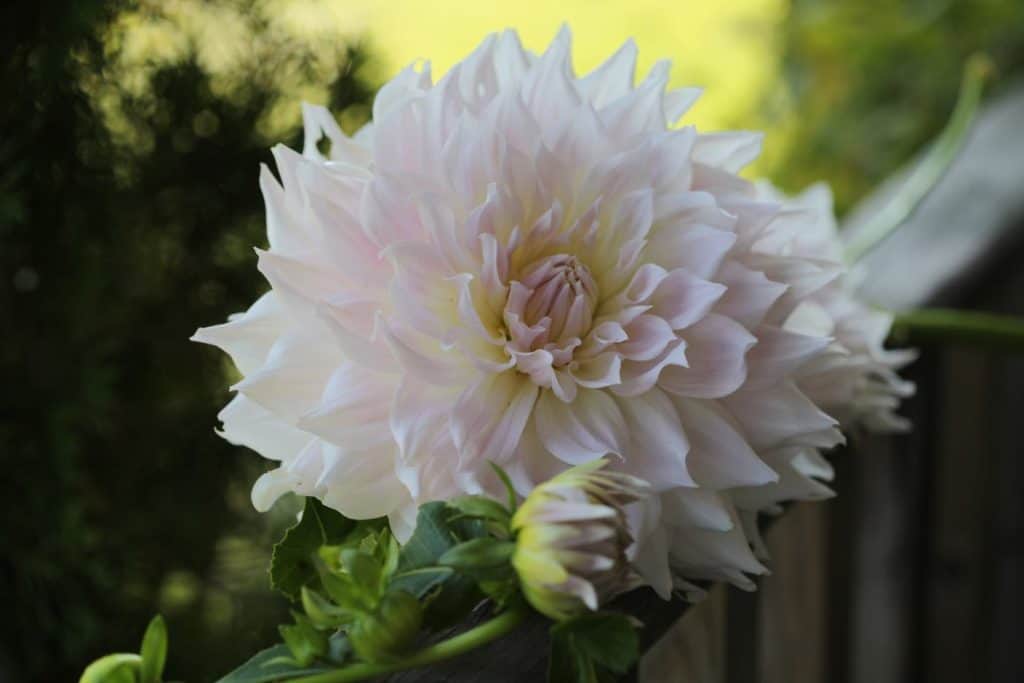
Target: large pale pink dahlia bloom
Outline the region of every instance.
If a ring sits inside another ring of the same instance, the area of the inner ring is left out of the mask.
[[[381,89],[373,106],[373,122],[348,138],[325,109],[306,106],[304,153],[274,148],[279,181],[267,168],[261,173],[270,248],[259,252],[259,266],[272,290],[226,324],[200,330],[195,338],[227,350],[244,376],[221,416],[224,437],[281,463],[255,483],[252,501],[263,510],[285,491],[314,496],[352,518],[387,516],[399,537],[408,534],[418,503],[494,487],[489,461],[505,467],[522,493],[571,466],[607,455],[615,468],[650,482],[657,495],[630,510],[638,542],[630,554],[649,582],[665,593],[676,576],[746,580],[744,573],[759,571],[727,491],[787,481],[794,451],[828,448],[841,440],[837,425],[802,389],[803,370],[825,353],[834,339],[816,329],[787,329],[789,316],[842,272],[838,263],[776,248],[802,225],[803,215],[762,196],[736,173],[759,153],[760,136],[743,132],[702,134],[675,124],[699,94],[694,88],[665,92],[669,65],[662,61],[634,87],[635,44],[628,42],[601,67],[579,79],[572,74],[569,32],[563,31],[540,57],[523,50],[514,31],[490,37],[435,85],[428,64],[406,69]]]
[[[794,375],[798,387],[819,406],[839,420],[844,431],[896,432],[908,429],[909,423],[895,412],[903,399],[913,394],[915,385],[901,378],[897,371],[913,360],[915,351],[885,349],[893,315],[874,309],[857,297],[851,277],[845,271],[807,296],[796,307],[771,320],[775,324],[791,332],[832,339],[823,352],[802,365]],[[763,486],[738,488],[727,495],[738,507],[749,539],[765,554],[757,530],[757,515],[762,512],[777,512],[782,501],[819,499],[833,495],[824,482],[832,480],[833,470],[814,443],[761,452],[762,457],[781,475],[778,481]],[[769,183],[758,185],[759,197],[781,204],[791,218],[792,230],[762,244],[761,249],[772,253],[803,258],[827,268],[840,266],[844,254],[834,213],[831,192],[825,184],[816,184],[795,197],[786,197]]]

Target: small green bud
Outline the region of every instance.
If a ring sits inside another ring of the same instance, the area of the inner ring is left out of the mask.
[[[628,562],[626,551],[632,542],[624,509],[626,505],[650,494],[648,482],[620,473],[604,471],[605,460],[601,459],[568,470],[535,488],[518,509],[512,520],[512,528],[516,535],[516,547],[511,563],[519,576],[523,594],[534,608],[553,619],[561,621],[597,608],[613,596],[638,585],[638,578]]]
[[[316,628],[309,618],[300,614],[294,614],[296,622],[294,625],[283,625],[278,628],[295,661],[301,666],[308,666],[316,659],[325,656],[328,650],[328,635]]]
[[[385,594],[374,612],[359,617],[348,631],[348,636],[353,648],[360,658],[369,662],[384,662],[396,659],[408,651],[413,644],[421,628],[423,615],[422,605],[416,597],[405,591],[392,591]]]
[[[136,683],[141,662],[141,658],[138,654],[120,653],[103,656],[88,666],[81,677],[78,683]]]

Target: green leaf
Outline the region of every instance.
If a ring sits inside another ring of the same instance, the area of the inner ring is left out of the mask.
[[[626,673],[632,667],[639,657],[639,638],[633,620],[626,615],[605,612],[584,615],[559,623],[552,628],[552,636],[567,640],[571,648],[603,668],[618,674]]]
[[[401,549],[396,578],[420,569],[437,570],[441,556],[468,536],[484,533],[483,527],[472,520],[449,521],[453,511],[443,502],[430,502],[420,507],[413,535]],[[401,586],[422,599],[429,591],[438,590],[437,596],[426,605],[424,623],[433,628],[441,628],[460,621],[472,606],[482,598],[474,579],[453,572],[441,581],[436,581],[437,577],[427,578],[417,575],[416,579],[401,579],[401,581],[423,581],[419,591],[414,587]]]
[[[140,677],[140,683],[160,683],[166,661],[168,646],[167,628],[162,616],[156,615],[149,624],[144,635],[140,651],[141,656]]]
[[[318,664],[302,667],[288,661],[291,653],[285,644],[279,644],[264,650],[258,653],[239,667],[217,681],[217,683],[274,683],[279,681],[322,673],[335,667]]]
[[[341,560],[345,569],[352,578],[357,587],[362,593],[372,596],[377,596],[380,592],[382,587],[383,569],[382,565],[371,555],[359,550],[347,548],[341,551]]]
[[[301,590],[301,601],[307,616],[316,627],[322,629],[337,629],[351,624],[359,615],[358,611],[345,607],[340,607],[330,602],[318,593],[305,586]]]
[[[399,573],[420,568],[437,566],[439,557],[457,543],[447,520],[448,511],[445,502],[431,502],[421,506],[418,512],[416,527],[411,537],[402,548],[399,556],[398,569]]]
[[[328,508],[312,497],[307,497],[301,520],[288,530],[280,542],[275,545],[271,559],[270,576],[272,586],[292,600],[299,600],[301,587],[317,579],[317,571],[312,558],[322,545],[336,545],[342,543],[355,526],[355,522]]]
[[[292,625],[279,625],[279,630],[295,662],[301,666],[307,666],[317,659],[326,655],[328,651],[328,635],[317,628],[309,618],[301,614],[294,614],[296,623]]]
[[[411,570],[393,575],[389,584],[389,590],[404,590],[422,600],[432,590],[450,578],[455,573],[451,567],[425,567]]]
[[[79,683],[136,683],[136,675],[140,668],[141,660],[140,655],[125,653],[107,655],[95,661],[87,667],[80,678]]]
[[[514,542],[498,540],[492,537],[484,537],[470,540],[455,546],[444,553],[438,561],[442,566],[448,566],[474,577],[493,580],[512,572],[510,561],[516,547]]]
[[[449,506],[457,510],[465,516],[480,518],[495,522],[500,526],[507,528],[511,518],[511,512],[499,502],[485,496],[463,496],[449,502]]]

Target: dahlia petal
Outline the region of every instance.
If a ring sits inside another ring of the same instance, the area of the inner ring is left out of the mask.
[[[316,435],[341,448],[358,450],[393,442],[389,429],[389,414],[395,390],[395,379],[351,362],[345,362],[333,372],[324,389],[321,401],[317,407],[300,417],[297,423],[299,428]]]
[[[277,337],[285,330],[287,323],[284,311],[273,292],[269,292],[260,297],[245,313],[233,315],[227,323],[198,329],[190,340],[217,346],[230,355],[238,370],[244,374],[252,373],[262,366]]]
[[[628,551],[632,565],[642,577],[662,599],[668,599],[671,595],[673,580],[669,560],[668,537],[666,527],[662,522],[663,516],[660,497],[650,496],[626,507],[626,512],[631,532],[636,540],[634,544]]]
[[[419,337],[413,332],[378,314],[376,320],[378,330],[403,368],[425,381],[442,386],[454,386],[465,380],[469,369],[466,364],[445,349],[435,340]]]
[[[615,399],[623,415],[631,437],[619,468],[650,482],[655,489],[660,491],[679,486],[696,486],[685,465],[690,444],[684,432],[673,404],[665,393],[656,388],[629,399],[619,398]]]
[[[472,469],[487,461],[498,463],[506,462],[514,451],[539,393],[537,386],[518,373],[508,372],[498,375],[483,377],[463,392],[457,400],[451,416],[452,437],[459,455],[460,468]]]
[[[324,373],[325,368],[334,369],[344,360],[334,348],[320,340],[303,334],[291,333],[281,337],[270,350],[266,364],[258,371],[250,374],[231,388],[286,420],[293,422],[316,406],[326,384],[328,376]]]
[[[711,314],[685,331],[688,363],[686,367],[678,366],[669,367],[661,374],[659,382],[664,389],[678,395],[699,398],[718,398],[736,391],[746,378],[745,354],[758,341],[744,327],[727,317],[715,314]]]
[[[313,261],[295,258],[257,249],[258,259],[258,267],[279,295],[295,308],[314,313],[318,303],[325,301],[341,293],[344,288],[344,281],[334,269]]]
[[[571,465],[581,464],[611,453],[621,456],[627,437],[627,428],[620,409],[609,395],[599,390],[585,389],[578,392],[571,403],[567,403],[553,396],[548,392],[542,392],[536,407],[536,423],[537,433],[546,449],[563,461]]]
[[[613,386],[621,382],[621,369],[622,359],[619,354],[612,352],[606,352],[591,358],[578,361],[570,368],[570,373],[574,381],[581,386],[592,389],[599,389]]]
[[[665,93],[663,105],[667,124],[674,125],[695,103],[699,98],[703,92],[702,88],[689,87],[672,90]]]
[[[371,158],[369,150],[346,136],[331,113],[324,107],[303,102],[302,107],[302,114],[304,131],[303,156],[318,161],[327,161],[318,150],[317,144],[325,136],[331,144],[329,159],[335,161],[342,161],[364,166],[370,164]]]
[[[676,366],[685,367],[688,363],[688,345],[683,339],[675,339],[666,346],[664,351],[656,357],[648,361],[635,362],[631,361],[624,363],[621,383],[610,388],[614,393],[624,397],[635,396],[650,391],[659,381],[666,369]]]
[[[349,294],[331,298],[317,307],[318,316],[332,333],[334,339],[345,356],[381,372],[393,372],[394,358],[387,346],[378,343],[376,322],[381,305],[378,301],[362,298],[357,294]]]
[[[724,405],[740,423],[750,444],[757,450],[795,443],[806,443],[807,438],[813,441],[810,445],[818,445],[822,443],[833,446],[841,442],[842,438],[836,427],[836,421],[820,410],[792,382],[785,382],[766,390],[737,392],[724,399]]]
[[[692,446],[686,463],[695,481],[713,490],[721,490],[739,486],[755,486],[778,481],[778,474],[760,459],[742,435],[742,428],[714,402],[684,398],[676,396],[673,401],[678,411],[680,421]]]
[[[729,131],[701,134],[698,138],[693,153],[693,158],[698,162],[733,173],[737,173],[760,155],[763,142],[763,134],[749,131]]]
[[[281,496],[295,489],[294,477],[283,467],[278,467],[261,475],[254,484],[250,495],[253,506],[258,512],[267,512]]]
[[[395,446],[393,442],[371,449],[349,453],[341,449],[334,449],[316,484],[326,492],[320,497],[325,505],[335,509],[351,519],[374,519],[385,515],[404,504],[410,495],[394,473]]]
[[[682,526],[721,532],[729,531],[734,525],[728,501],[720,494],[714,491],[702,488],[677,488],[661,493],[662,513],[669,526]]]
[[[578,85],[580,91],[596,109],[600,109],[631,91],[633,86],[637,55],[637,47],[634,40],[630,38],[608,59],[588,74],[579,80]]]
[[[748,375],[747,388],[758,388],[772,385],[792,375],[801,367],[816,357],[829,346],[831,339],[828,337],[799,334],[769,325],[762,325],[756,329],[757,343],[747,354]]]
[[[684,269],[696,277],[707,280],[712,278],[725,257],[736,241],[735,233],[702,224],[677,226],[666,221],[666,226],[653,231],[648,239],[644,256],[668,271]]]
[[[616,352],[625,359],[633,361],[649,361],[657,357],[664,351],[668,344],[677,338],[672,326],[662,318],[655,315],[641,315],[629,324],[626,330],[628,336],[627,340],[616,345]]]
[[[724,262],[716,280],[727,286],[727,290],[716,306],[715,311],[740,323],[749,329],[755,328],[765,317],[772,307],[787,290],[787,285],[770,280],[763,272],[752,270],[736,261],[728,259]]]
[[[722,284],[710,282],[695,276],[683,269],[672,270],[659,282],[650,299],[653,314],[662,318],[675,330],[687,328],[703,318],[724,294],[727,288]]]
[[[298,429],[243,395],[236,395],[218,415],[223,427],[217,433],[232,444],[248,447],[268,459],[280,461],[287,461],[295,458],[311,441],[311,435]]]

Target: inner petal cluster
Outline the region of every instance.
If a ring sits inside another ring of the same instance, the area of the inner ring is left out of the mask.
[[[591,326],[598,301],[598,286],[587,268],[574,256],[567,254],[556,254],[539,260],[527,267],[519,280],[511,283],[503,317],[509,338],[509,351],[515,355],[543,349],[551,355],[551,365],[558,367],[566,365],[572,360],[573,352]]]

